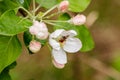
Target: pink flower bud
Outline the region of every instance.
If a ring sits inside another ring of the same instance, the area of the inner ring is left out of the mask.
[[[41,46],[41,43],[37,41],[34,40],[30,42],[29,49],[31,52],[36,53],[40,50]]]
[[[49,33],[48,30],[48,29],[45,23],[43,22],[34,21],[33,24],[34,25],[30,27],[29,32],[33,35],[34,35],[39,39],[46,39],[47,38]]]
[[[36,35],[38,33],[38,29],[36,27],[32,26],[29,28],[29,32],[33,35]]]
[[[59,6],[59,10],[62,12],[64,12],[68,10],[69,5],[69,1],[65,0],[61,2]]]
[[[38,26],[39,28],[39,24],[40,25],[38,21],[34,21],[33,24],[29,29],[29,31],[32,35],[36,35],[39,31]]]
[[[86,21],[86,17],[83,15],[78,15],[80,14],[77,15],[70,20],[70,24],[71,23],[75,25],[81,25],[85,23]]]
[[[40,32],[35,36],[39,39],[47,39],[47,38],[49,34],[48,32]]]
[[[58,63],[54,60],[52,61],[54,66],[57,68],[61,69],[64,68],[65,64],[60,64]]]

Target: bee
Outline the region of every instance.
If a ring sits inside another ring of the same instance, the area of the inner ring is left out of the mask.
[[[69,36],[62,36],[59,41],[59,42],[63,43]]]

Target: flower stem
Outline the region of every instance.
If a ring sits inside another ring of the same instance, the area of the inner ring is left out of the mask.
[[[58,6],[56,5],[54,6],[50,9],[45,12],[41,17],[42,18],[48,14],[50,12]]]
[[[44,19],[47,18],[47,19],[52,17],[60,13],[61,12],[56,12],[58,13],[54,13],[48,16],[44,17]]]
[[[61,22],[65,23],[69,21],[63,21],[51,20],[44,20],[42,21],[54,22]]]
[[[63,27],[63,26],[53,23],[47,21],[43,21],[46,23],[54,26],[58,26]]]
[[[39,10],[38,9],[42,6],[40,5],[39,4],[35,10],[35,12]]]
[[[20,8],[24,10],[31,18],[32,16],[32,15],[28,10],[21,6]]]
[[[51,52],[52,50],[48,42],[47,43],[47,47],[48,47]]]
[[[33,0],[33,22],[35,19],[35,0]]]

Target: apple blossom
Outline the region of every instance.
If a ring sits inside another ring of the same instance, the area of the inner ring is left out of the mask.
[[[32,26],[29,28],[29,32],[33,35],[34,35],[39,39],[46,39],[47,38],[49,34],[46,24],[43,22],[34,21]]]
[[[59,68],[63,68],[64,64],[68,63],[67,62],[67,59],[66,52],[70,53],[74,53],[79,51],[82,47],[82,45],[81,41],[77,38],[74,37],[77,35],[76,31],[72,30],[65,31],[64,29],[60,29],[58,30],[57,30],[54,32],[50,34],[49,39],[49,43],[53,49],[52,50],[52,55],[54,59],[53,65],[54,63],[55,67]]]
[[[58,7],[61,12],[64,12],[68,10],[69,5],[69,1],[65,0],[63,1],[59,4],[59,7]]]
[[[41,46],[41,43],[37,41],[34,40],[30,42],[29,46],[29,50],[34,53],[36,53],[40,50]]]
[[[76,17],[71,18],[69,22],[75,25],[81,25],[85,23],[86,21],[86,16],[85,16],[81,14],[82,15],[79,14],[75,16]]]

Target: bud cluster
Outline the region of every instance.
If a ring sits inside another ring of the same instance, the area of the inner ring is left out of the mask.
[[[83,25],[86,21],[86,16],[85,16],[81,14],[82,15],[79,14],[69,20],[68,22],[75,25]],[[69,6],[69,1],[67,0],[62,1],[59,5],[59,9],[58,7],[59,11],[64,12],[66,12],[68,10]]]
[[[31,34],[37,38],[38,39],[42,40],[47,39],[47,38],[49,34],[46,24],[43,22],[34,21],[33,24],[29,29],[30,34]],[[37,41],[34,40],[30,42],[29,49],[31,51],[34,53],[38,52],[39,51],[41,47],[41,43]]]

